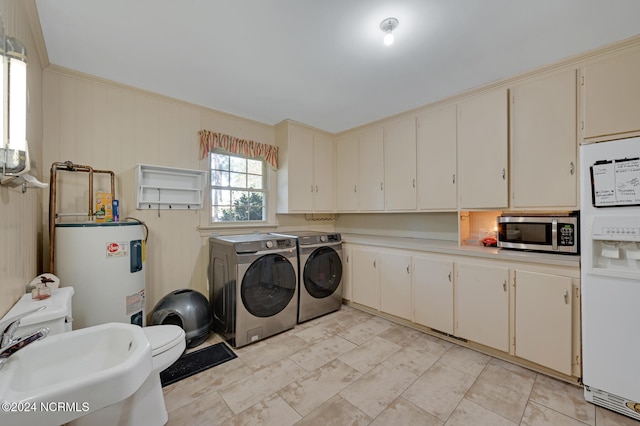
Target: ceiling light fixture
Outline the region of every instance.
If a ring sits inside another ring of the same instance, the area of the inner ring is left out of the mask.
[[[392,32],[399,24],[398,18],[390,17],[383,20],[380,24],[380,28],[385,34],[383,41],[386,46],[391,45],[394,41],[394,36]]]

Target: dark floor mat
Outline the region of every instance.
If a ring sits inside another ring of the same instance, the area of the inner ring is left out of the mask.
[[[218,343],[208,347],[183,355],[172,365],[160,373],[161,384],[164,387],[228,361],[238,356],[224,343]]]

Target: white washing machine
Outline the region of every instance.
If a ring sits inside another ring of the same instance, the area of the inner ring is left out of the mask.
[[[337,233],[310,231],[302,231],[278,234],[277,232],[272,235],[294,237],[297,241],[299,264],[299,275],[298,323],[303,322],[339,310],[342,304],[343,287],[342,282],[342,250],[341,235]]]
[[[235,348],[241,347],[292,328],[296,325],[298,298],[298,264],[295,238],[261,234],[210,237],[209,288],[209,301],[212,307],[214,322],[214,330]]]

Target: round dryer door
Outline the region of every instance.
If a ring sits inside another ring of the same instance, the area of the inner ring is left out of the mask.
[[[310,295],[318,299],[327,297],[334,293],[340,284],[342,273],[342,263],[340,258],[336,251],[329,247],[320,247],[309,255],[304,268],[303,280],[305,288]]]
[[[240,289],[242,301],[248,312],[257,317],[268,317],[273,316],[285,309],[294,296],[297,283],[295,271],[289,260],[278,254],[268,254],[261,257],[252,263],[244,275]]]

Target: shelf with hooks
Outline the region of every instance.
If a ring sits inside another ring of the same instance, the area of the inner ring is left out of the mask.
[[[203,207],[204,192],[206,185],[206,171],[138,164],[135,170],[136,200],[136,208],[140,210],[145,209],[172,209],[181,210],[199,209]]]

